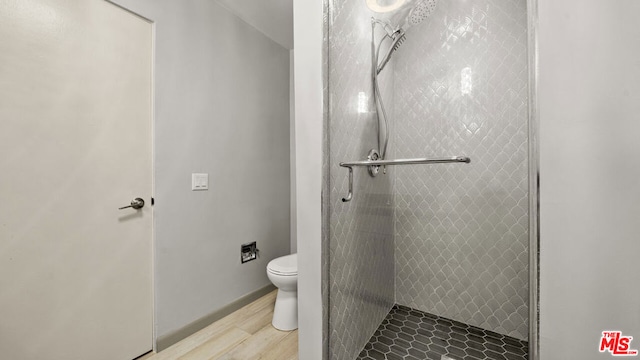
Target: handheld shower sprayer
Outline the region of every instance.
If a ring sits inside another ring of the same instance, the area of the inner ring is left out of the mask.
[[[389,137],[389,129],[386,112],[382,96],[380,92],[378,81],[378,76],[382,71],[391,59],[393,53],[399,49],[406,39],[406,30],[421,23],[436,10],[437,0],[417,0],[408,2],[408,4],[416,4],[407,11],[400,9],[400,18],[405,17],[404,22],[402,26],[393,26],[390,22],[374,18],[372,18],[372,75],[373,81],[374,101],[378,123],[378,147],[380,150],[380,159],[385,159]],[[396,9],[401,6],[395,6],[383,8],[378,5],[376,0],[366,0],[367,4],[371,10],[376,11],[383,9]],[[386,39],[392,40],[389,46],[381,61],[379,56],[382,45]],[[385,33],[376,46],[375,31],[377,26],[381,26]],[[383,143],[381,145],[381,122],[384,122],[385,130]],[[397,0],[397,4],[403,5],[406,0]],[[377,6],[372,7],[373,2]],[[385,10],[386,13],[393,10]]]
[[[405,32],[402,28],[398,28],[398,30],[391,35],[392,42],[384,57],[382,59],[378,64],[376,70],[378,74],[382,71],[391,58],[392,54],[399,48],[406,39]]]
[[[373,31],[375,31],[375,25],[380,25],[386,33],[386,35],[380,42],[379,47],[381,46],[384,39],[388,38],[392,40],[392,43],[384,56],[380,62],[377,62],[376,68],[378,73],[380,73],[390,59],[392,55],[402,44],[406,38],[405,34],[406,30],[421,23],[435,11],[437,3],[437,0],[418,0],[416,5],[411,8],[407,11],[403,11],[401,16],[405,17],[403,25],[394,27],[390,22],[372,18]]]

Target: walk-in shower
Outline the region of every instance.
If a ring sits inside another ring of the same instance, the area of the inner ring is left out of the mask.
[[[528,93],[529,87],[527,1],[464,0],[326,0],[326,88],[323,234],[325,269],[326,358],[333,360],[374,359],[441,359],[443,355],[453,359],[526,359],[529,330],[529,240]]]

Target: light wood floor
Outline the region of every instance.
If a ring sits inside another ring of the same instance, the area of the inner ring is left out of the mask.
[[[209,326],[167,349],[157,354],[149,354],[139,360],[207,360],[211,359],[224,360],[252,360],[256,359],[271,360],[298,360],[298,331],[285,332],[277,330],[271,325],[274,304],[277,290],[274,291]]]

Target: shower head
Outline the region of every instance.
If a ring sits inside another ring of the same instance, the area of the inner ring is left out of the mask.
[[[419,24],[427,18],[432,15],[436,8],[437,4],[437,0],[419,0],[417,4],[411,9],[405,21],[404,28],[407,29],[410,27],[415,26]]]
[[[436,10],[437,0],[417,0],[414,5],[408,12],[403,12],[402,16],[406,16],[404,24],[401,26],[394,27],[388,22],[375,19],[372,19],[373,23],[383,25],[388,37],[393,41],[382,61],[377,64],[376,72],[380,73],[390,59],[392,55],[402,44],[406,38],[405,31],[411,27],[418,25],[431,15]]]
[[[396,0],[393,5],[382,6],[377,2],[381,0],[366,0],[366,3],[370,10],[380,13],[394,13],[389,20],[371,19],[375,22],[383,26],[390,36],[393,31],[397,30],[401,26],[392,26],[393,23],[400,25],[402,22],[402,28],[407,29],[419,24],[432,15],[436,8],[438,0]],[[390,27],[394,30],[389,31]]]

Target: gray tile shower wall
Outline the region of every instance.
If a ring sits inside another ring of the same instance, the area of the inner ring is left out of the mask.
[[[528,260],[527,93],[528,75],[527,52],[527,9],[525,0],[448,0],[439,2],[437,9],[429,19],[408,31],[406,41],[396,54],[394,72],[394,136],[390,145],[398,158],[432,156],[470,156],[471,165],[397,166],[395,187],[396,301],[400,304],[520,339],[526,339],[528,334]]]
[[[371,12],[366,8],[364,0],[329,0],[328,65],[329,99],[327,123],[329,148],[325,150],[325,161],[328,155],[328,169],[329,197],[326,203],[329,219],[328,230],[329,252],[329,354],[332,360],[352,360],[356,357],[394,304],[394,235],[392,175],[370,178],[365,168],[354,168],[354,196],[352,202],[344,203],[340,201],[348,192],[348,170],[338,166],[339,162],[365,159],[370,149],[377,148],[376,119],[372,101],[370,42]],[[383,89],[390,107],[392,103],[392,72],[388,70]]]

